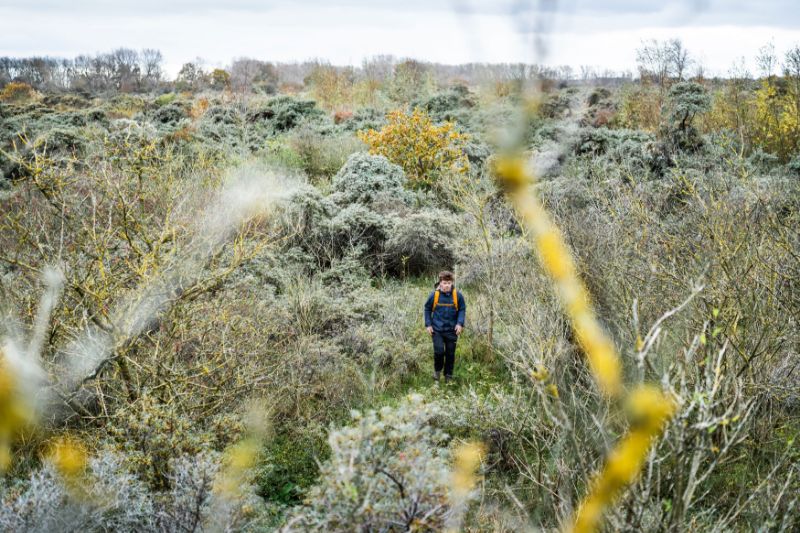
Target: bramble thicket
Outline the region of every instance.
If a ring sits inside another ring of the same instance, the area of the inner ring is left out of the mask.
[[[635,77],[528,65],[443,65],[378,56],[352,68],[316,62],[281,64],[240,57],[222,70],[188,62],[172,82],[165,79],[160,51],[127,49],[70,59],[0,57],[0,531],[493,531],[548,530],[796,531],[800,496],[800,164],[800,47],[759,60],[759,74],[736,68],[724,79],[693,72],[690,52],[674,41],[642,43]],[[450,268],[470,304],[466,329],[459,343],[453,384],[432,386],[430,340],[422,326],[422,307],[436,272]]]

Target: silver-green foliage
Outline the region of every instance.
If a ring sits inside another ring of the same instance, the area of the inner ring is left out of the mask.
[[[407,273],[416,274],[453,267],[456,260],[455,246],[459,221],[457,217],[449,212],[439,209],[427,209],[403,218],[399,218],[386,244],[387,263],[391,270]]]
[[[429,424],[439,411],[423,401],[421,396],[413,395],[396,408],[385,407],[377,412],[353,413],[353,425],[332,432],[329,437],[332,457],[321,467],[319,484],[310,489],[306,505],[297,509],[285,527],[285,531],[405,531],[411,529],[422,531],[441,530],[448,515],[448,471],[443,442],[447,436]]]
[[[145,485],[123,468],[121,459],[115,454],[105,454],[91,460],[89,464],[89,478],[92,482],[82,485],[81,494],[71,494],[52,466],[48,464],[37,471],[18,489],[9,489],[2,495],[2,505],[0,509],[0,531],[32,532],[70,531],[140,531],[153,529],[152,517],[154,513],[152,500]]]
[[[385,157],[361,153],[357,153],[350,156],[345,164],[337,174],[333,177],[332,184],[333,191],[332,198],[337,204],[344,205],[356,203],[370,205],[383,201],[392,204],[410,204],[412,195],[405,189],[406,177],[401,167],[390,162]]]

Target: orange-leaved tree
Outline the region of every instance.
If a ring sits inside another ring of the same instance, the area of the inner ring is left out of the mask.
[[[382,155],[403,168],[410,184],[416,188],[430,188],[444,172],[466,173],[469,169],[469,162],[464,149],[468,136],[457,131],[453,123],[447,122],[436,125],[427,113],[419,109],[415,109],[409,114],[398,110],[387,114],[387,124],[380,130],[366,130],[358,133],[359,138],[368,145],[371,154]]]

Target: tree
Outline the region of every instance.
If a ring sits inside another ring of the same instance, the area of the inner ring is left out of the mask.
[[[643,80],[648,79],[653,81],[658,85],[662,92],[666,89],[672,79],[682,81],[687,73],[688,69],[694,62],[680,39],[673,39],[666,41],[659,41],[652,39],[644,43],[636,52],[636,60],[640,75]]]
[[[756,62],[759,68],[762,77],[768,78],[772,76],[776,66],[777,66],[777,55],[776,55],[774,42],[770,41],[770,42],[761,47],[756,58]]]
[[[431,81],[429,68],[426,64],[413,60],[406,60],[395,66],[389,89],[390,96],[396,103],[408,103],[417,98],[430,92]]]
[[[141,72],[139,64],[139,55],[136,50],[125,48],[120,48],[113,51],[109,56],[112,67],[115,89],[121,92],[132,92],[139,89],[139,84],[141,77]]]
[[[700,142],[699,136],[693,124],[696,117],[709,111],[711,107],[711,100],[704,86],[695,82],[681,82],[674,85],[669,91],[667,104],[669,131],[677,145],[682,148],[695,148]]]
[[[226,70],[217,68],[213,70],[210,76],[210,85],[212,89],[220,91],[224,90],[229,88],[231,83],[231,76]]]
[[[367,144],[372,154],[382,155],[403,168],[411,185],[417,188],[431,188],[444,172],[466,173],[469,169],[469,162],[464,150],[464,145],[468,137],[456,131],[453,123],[447,122],[440,125],[434,124],[429,115],[420,109],[415,109],[410,115],[396,110],[387,114],[387,124],[380,131],[370,130],[358,133],[359,138]]]
[[[230,81],[232,90],[241,95],[248,95],[252,90],[257,90],[269,94],[275,94],[278,78],[274,64],[250,58],[239,58],[234,60],[230,68]]]
[[[304,80],[305,85],[310,86],[314,97],[324,109],[332,110],[343,104],[346,105],[350,103],[352,97],[354,73],[352,68],[348,67],[343,68],[335,67],[329,64],[318,64]]]
[[[162,64],[163,60],[162,54],[159,50],[153,49],[143,49],[140,54],[140,58],[142,81],[141,86],[146,90],[151,90],[157,87],[163,76]]]
[[[176,89],[183,91],[196,91],[202,89],[206,84],[208,80],[208,76],[203,70],[198,60],[195,62],[188,62],[183,65],[178,73],[176,80]]]

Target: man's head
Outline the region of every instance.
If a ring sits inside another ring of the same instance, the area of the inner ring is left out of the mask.
[[[452,289],[454,281],[454,276],[452,272],[448,271],[443,271],[439,273],[439,289],[444,292],[449,293]]]

